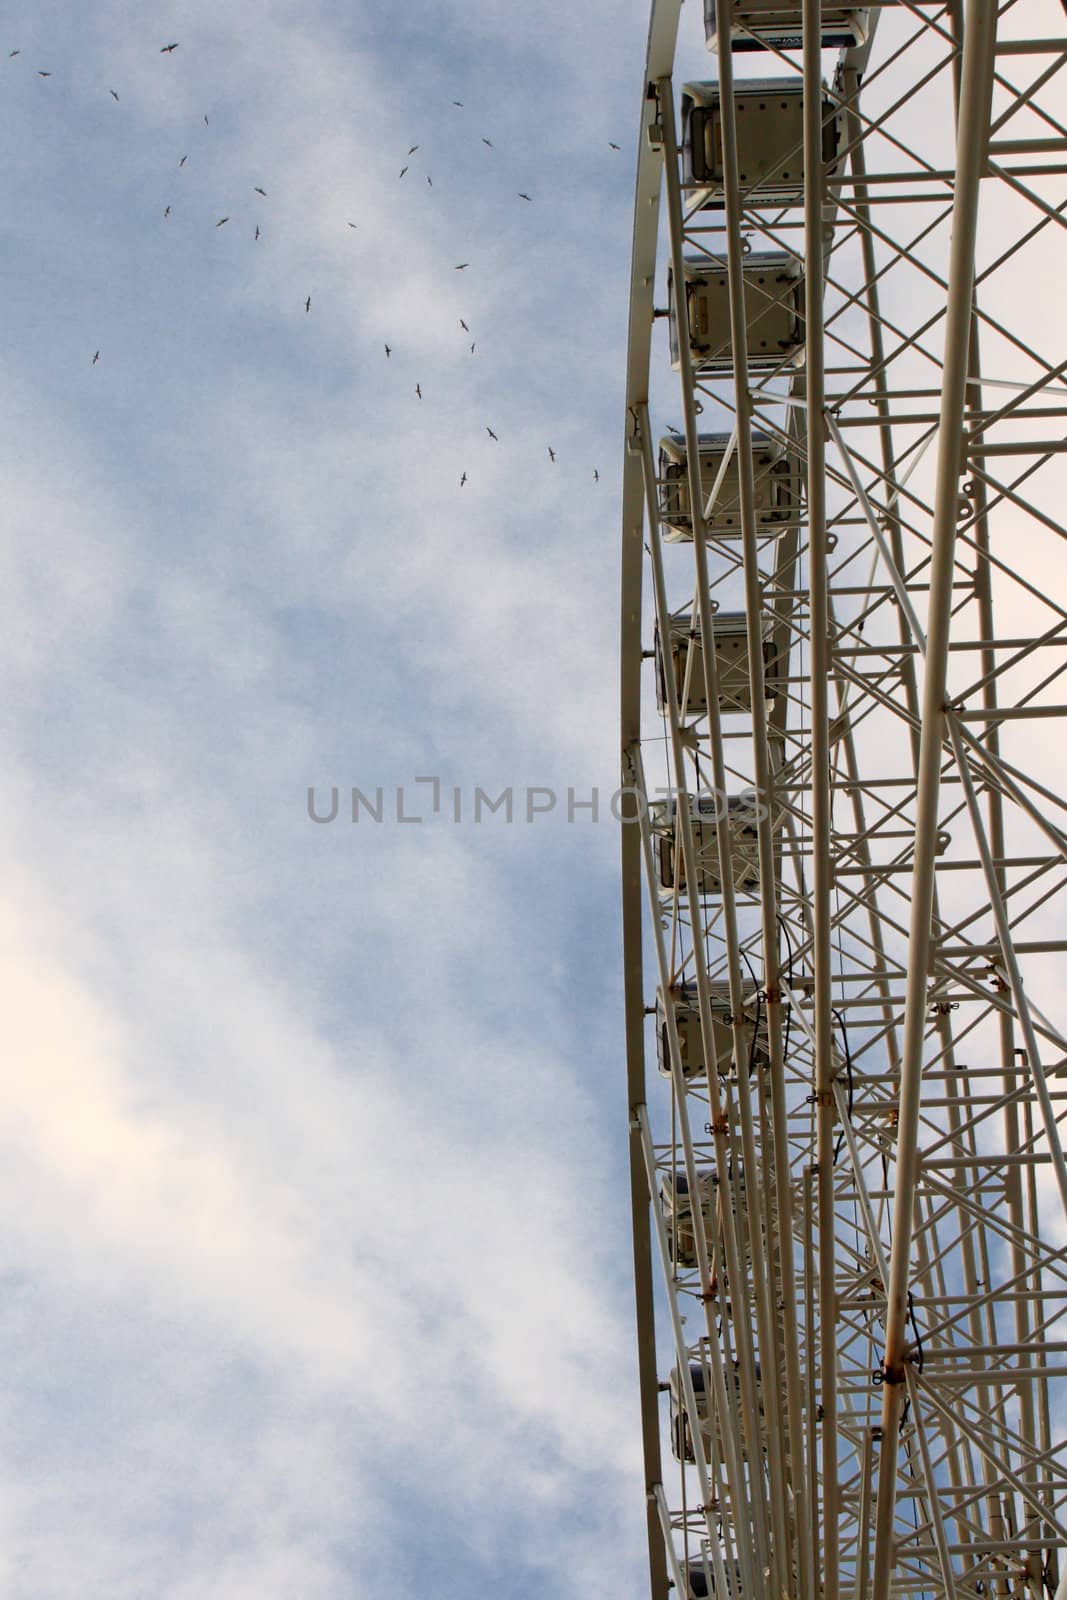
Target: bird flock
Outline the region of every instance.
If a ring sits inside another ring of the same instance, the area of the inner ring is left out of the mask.
[[[404,179],[411,170],[411,158],[421,150],[417,141],[408,148],[405,161],[398,172],[398,181]],[[181,47],[181,40],[174,40],[159,46],[159,53],[171,59]],[[252,185],[252,192],[263,200],[269,200],[269,193],[262,185]],[[518,191],[515,198],[527,204],[534,204],[534,196],[526,191]],[[227,213],[215,220],[214,229],[221,229],[231,221],[231,214]],[[36,68],[36,76],[47,80],[54,75],[51,69]],[[257,222],[254,227],[253,242],[258,243],[264,235],[261,225]],[[499,443],[499,435],[487,424],[485,430],[490,442]],[[173,204],[168,202],[162,210],[162,218],[165,222],[172,216]],[[415,382],[414,393],[418,402],[423,399],[422,380]],[[310,315],[312,307],[312,297],[308,293],[303,301],[304,313]],[[185,168],[189,158],[188,153],[182,153],[176,165],[179,171]],[[548,444],[547,453],[550,464],[555,464],[558,452]],[[464,487],[470,480],[468,471],[464,468],[459,479],[459,487]],[[101,349],[96,349],[92,355],[90,365],[95,367],[101,360]],[[493,141],[481,134],[481,143],[489,150],[496,150]],[[461,273],[470,267],[470,261],[455,263],[454,270]],[[385,360],[391,359],[395,347],[386,342],[384,346]],[[12,61],[22,55],[21,47],[8,51],[8,59]],[[118,91],[112,87],[106,92],[117,103],[121,103]],[[459,318],[459,326],[465,333],[470,334],[470,326],[464,318]],[[463,100],[451,100],[451,107],[461,111],[465,109]],[[592,468],[593,483],[599,483],[600,476],[598,469]],[[621,148],[617,143],[608,140],[609,148],[617,153]],[[475,355],[477,340],[471,340],[468,353]],[[357,230],[359,225],[356,221],[347,220],[347,228]],[[433,187],[432,173],[426,172],[426,186]],[[203,113],[203,124],[209,127],[209,116]]]

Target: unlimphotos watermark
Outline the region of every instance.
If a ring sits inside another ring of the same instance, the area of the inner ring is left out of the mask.
[[[624,825],[639,822],[644,815],[661,822],[674,818],[678,791],[670,786],[657,786],[650,797],[638,788],[624,785],[609,792],[594,785],[587,790],[543,784],[506,786],[494,794],[491,787],[445,784],[439,776],[416,776],[407,784],[367,787],[334,785],[320,791],[313,785],[307,786],[307,816],[314,824],[329,825],[342,818],[352,823],[416,825],[433,819],[480,824],[487,821],[526,825],[554,814],[557,821],[595,823],[608,820]],[[767,812],[754,789],[730,797],[713,790],[704,789],[688,796],[692,817],[703,824],[745,812],[745,820],[760,820]]]

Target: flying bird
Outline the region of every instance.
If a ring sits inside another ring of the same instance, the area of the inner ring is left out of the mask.
[[[38,70],[37,74],[43,78],[49,77],[53,74],[49,71]]]
[[[468,326],[464,320],[461,318],[459,319],[461,328],[465,331],[470,331]]]
[[[482,139],[483,144],[492,149],[494,147],[491,141],[483,136]]]
[[[260,229],[258,225],[255,227],[254,242],[260,238]]]
[[[550,445],[548,448],[548,453],[551,461],[555,462],[556,458],[556,454]]]
[[[464,486],[467,481],[467,475],[465,471],[464,471],[461,477],[460,484],[461,487]]]
[[[207,114],[204,114],[203,121],[205,125],[209,125],[209,120]]]
[[[164,220],[168,218],[171,211],[171,206],[167,205],[165,209],[163,214]]]
[[[408,156],[414,153],[420,148],[418,144],[414,146],[410,147],[409,151],[407,152]]]
[[[160,53],[171,53],[179,47],[178,43],[175,42],[161,48]]]
[[[187,155],[183,155],[180,159],[179,164],[179,168],[183,168],[188,158]]]
[[[17,49],[9,52],[9,59],[13,58],[21,53],[20,49]]]
[[[415,391],[418,398],[421,400],[422,396],[421,389],[420,385],[417,383],[415,387]]]
[[[456,265],[454,270],[464,270],[469,266],[469,262],[464,262]]]
[[[474,354],[475,346],[475,342],[472,342],[470,349],[470,353]]]
[[[391,347],[386,343],[384,347],[387,360],[391,355]]]
[[[310,312],[311,298],[309,294],[305,302],[305,312],[308,313]]]
[[[462,108],[463,106],[463,102],[457,101],[453,101],[451,105]]]
[[[609,140],[609,147],[614,150],[618,151],[621,147],[619,145]]]
[[[401,170],[398,177],[402,178],[405,174],[409,167],[406,164]]]
[[[100,351],[98,349],[92,358],[91,365],[95,365],[99,360],[100,355]]]
[[[214,225],[218,228],[225,224],[229,220],[229,216],[226,216],[221,219]]]
[[[532,197],[527,194],[523,192],[519,192],[517,196],[525,201],[530,202]]]
[[[499,442],[498,437],[491,428],[487,427],[487,432],[492,440]]]
[[[350,221],[347,224],[350,229],[357,229],[358,225]]]
[[[109,93],[117,103],[119,101],[119,97],[116,91],[110,88]]]
[[[595,483],[599,483],[599,473],[597,469],[594,469],[593,474]]]
[[[254,192],[264,197],[267,197],[265,190],[258,186],[254,186]]]
[[[432,187],[432,178],[428,174],[426,180],[428,185]]]

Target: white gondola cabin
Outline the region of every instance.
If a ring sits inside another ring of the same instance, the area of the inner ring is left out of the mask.
[[[707,1564],[702,1556],[687,1558],[683,1568],[686,1580],[688,1600],[714,1600],[718,1593],[714,1571],[709,1555]],[[740,1563],[735,1561],[734,1585],[731,1600],[740,1600],[744,1592],[742,1588]],[[710,1579],[707,1572],[711,1568]]]
[[[670,1433],[672,1452],[676,1460],[692,1463],[695,1461],[694,1443],[683,1400],[681,1375],[675,1366],[670,1373],[669,1385],[670,1403]],[[701,1434],[703,1438],[705,1458],[712,1453],[712,1430],[709,1420],[709,1408],[704,1365],[693,1360],[689,1365]]]
[[[735,51],[766,49],[783,50],[798,50],[802,48],[802,4],[783,4],[781,0],[734,0],[731,8],[730,47]],[[821,46],[826,49],[848,49],[865,43],[870,33],[870,7],[856,7],[828,4],[824,1],[820,8]],[[717,51],[720,47],[721,33],[719,24],[720,0],[704,0],[705,36],[708,49]]]
[[[692,1271],[697,1265],[694,1212],[687,1173],[683,1168],[662,1175],[659,1191],[659,1202],[667,1236],[668,1250],[673,1267]],[[716,1176],[710,1168],[697,1170],[699,1204],[703,1219],[706,1239],[712,1237],[714,1232],[717,1185]]]
[[[740,79],[735,88],[739,188],[745,206],[791,207],[803,204],[804,191],[803,150],[803,87],[800,79]],[[698,192],[698,204],[706,209],[725,208],[721,95],[717,82],[685,84],[681,101],[683,181]],[[824,89],[822,135],[822,157],[828,176],[835,175],[845,145],[842,110]]]
[[[717,1452],[721,1456],[722,1423],[713,1410],[712,1399],[706,1386],[711,1374],[706,1374],[703,1362],[690,1360],[689,1366],[697,1412],[697,1418],[706,1458],[712,1453],[713,1438]],[[677,1460],[691,1463],[695,1461],[694,1444],[683,1400],[683,1386],[678,1367],[671,1369],[669,1383],[670,1405],[670,1431],[672,1452]],[[735,1417],[727,1420],[727,1426],[735,1428],[741,1405],[741,1387],[739,1374],[735,1367],[725,1375],[728,1403],[737,1409]],[[755,1370],[758,1383],[760,1372],[758,1363]],[[748,1452],[742,1444],[742,1454],[747,1456]],[[758,1411],[763,1415],[761,1404]]]
[[[680,1270],[695,1270],[698,1263],[695,1234],[695,1223],[687,1174],[683,1168],[663,1175],[659,1193],[660,1204],[667,1232],[669,1253],[673,1265]],[[710,1254],[714,1249],[719,1230],[718,1205],[718,1175],[710,1169],[698,1169],[697,1176],[706,1241]],[[735,1216],[739,1202],[744,1207],[744,1181],[742,1173],[731,1171]],[[746,1237],[744,1247],[745,1269],[750,1265],[751,1254]],[[729,1301],[724,1301],[726,1308],[731,1310]]]
[[[666,657],[670,661],[676,692],[683,717],[705,716],[708,708],[704,677],[704,651],[698,618],[689,609],[671,616],[669,651],[664,651],[657,626],[655,637],[655,650],[658,709],[665,710],[667,703]],[[748,656],[747,616],[744,612],[721,612],[714,617],[714,654],[718,677],[718,708],[721,715],[752,713],[752,698]],[[767,618],[763,624],[762,651],[765,693],[768,703],[774,702],[777,691],[777,659],[773,639],[773,622]]]
[[[707,1075],[700,1020],[697,985],[693,978],[671,988],[679,1043],[681,1071],[686,1081]],[[714,979],[709,982],[711,994],[711,1018],[716,1072],[726,1075],[733,1069],[733,1018],[728,980]],[[766,1064],[768,1058],[764,1009],[759,1000],[755,983],[747,978],[742,985],[744,1013],[742,1024],[746,1055],[744,1069]],[[657,997],[657,1038],[659,1071],[666,1077],[672,1076],[668,1026],[664,999],[661,991]]]
[[[754,509],[758,536],[776,534],[800,519],[803,475],[800,463],[782,442],[755,431],[750,437],[755,482]],[[701,434],[699,438],[699,469],[706,531],[711,538],[741,538],[739,455],[728,434]],[[659,440],[659,504],[665,542],[681,542],[693,539],[685,437],[672,431]],[[707,502],[718,482],[718,488],[710,507]]]
[[[759,896],[759,872],[757,824],[759,801],[750,790],[727,798],[727,814],[730,843],[730,869],[735,892],[740,897]],[[650,806],[649,810],[655,844],[660,895],[667,899],[686,890],[685,871],[680,837],[678,833],[676,803],[673,798]],[[716,822],[721,804],[714,795],[702,795],[690,799],[698,873],[697,892],[702,895],[721,896],[724,875],[720,863]],[[780,858],[780,835],[775,831],[775,855]]]
[[[805,295],[802,262],[785,252],[753,252],[745,258],[742,270],[745,303],[746,347],[750,370],[763,372],[798,363],[803,358],[805,333]],[[688,313],[690,353],[694,366],[709,375],[730,376],[733,370],[728,278],[725,264],[702,256],[689,256],[684,263],[686,304]],[[668,273],[668,303],[672,366],[680,368],[680,340],[677,312],[677,290],[672,269]]]

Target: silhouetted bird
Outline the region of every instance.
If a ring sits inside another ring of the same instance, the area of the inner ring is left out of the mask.
[[[519,192],[518,197],[525,201],[530,202],[532,198],[527,193]]]
[[[350,229],[357,229],[358,225],[350,221],[347,224]]]
[[[490,148],[494,148],[491,141],[483,136],[482,139],[483,144]]]
[[[461,477],[460,484],[461,487],[464,486],[467,481],[467,475],[465,471],[464,471]]]
[[[470,347],[470,353],[474,353],[475,348],[475,344],[473,341]]]
[[[178,43],[176,42],[160,48],[161,49],[160,53],[171,53],[179,47]]]
[[[187,155],[183,155],[180,159],[179,164],[179,168],[183,168],[187,160]]]
[[[230,220],[228,216],[221,218],[215,225],[217,229]]]
[[[462,108],[463,106],[463,102],[457,101],[453,101],[451,105]]]
[[[309,294],[305,302],[305,312],[308,313],[310,312],[311,298]]]
[[[556,455],[552,447],[548,447],[548,453],[551,461],[555,463]]]
[[[265,190],[258,186],[254,186],[254,192],[264,197],[267,197]]]
[[[609,141],[609,147],[617,151],[621,148],[619,145],[613,142]]]
[[[110,94],[116,102],[119,102],[119,97],[116,91],[110,88],[109,92]]]
[[[407,164],[401,170],[398,177],[402,178],[405,174],[408,169]]]
[[[599,483],[599,473],[597,469],[594,469],[593,474],[594,478],[594,482]]]
[[[49,71],[38,70],[37,74],[43,78],[49,77],[53,74]]]
[[[388,359],[391,355],[391,347],[389,347],[387,343],[384,347],[386,356]]]
[[[469,262],[464,262],[456,265],[454,270],[464,270],[469,266]]]
[[[410,154],[414,153],[419,149],[419,145],[411,146],[407,154],[410,156]]]
[[[415,387],[415,391],[418,398],[421,400],[422,397],[420,384],[419,386],[418,382]]]
[[[465,331],[470,331],[468,326],[464,320],[461,318],[459,319],[461,328]]]
[[[254,241],[258,241],[260,237],[260,229],[258,225],[255,227]]]
[[[94,365],[99,361],[100,353],[98,349],[93,356],[91,364]]]
[[[9,52],[9,59],[16,57],[17,55],[21,53],[20,49],[17,49]]]
[[[428,185],[432,187],[432,179],[428,174],[426,180]]]
[[[171,207],[169,204],[165,209],[163,215],[164,219],[168,218],[171,211]]]
[[[205,125],[209,125],[209,120],[207,114],[204,114],[203,121]]]
[[[491,428],[487,427],[487,432],[492,440],[499,442],[498,437]]]

